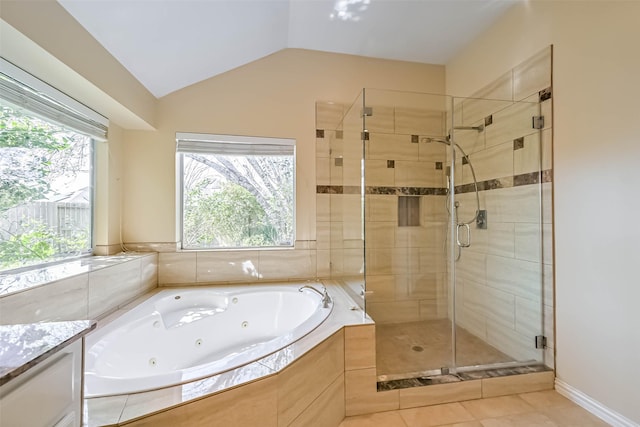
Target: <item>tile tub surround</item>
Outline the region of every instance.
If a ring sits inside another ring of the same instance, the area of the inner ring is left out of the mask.
[[[158,257],[156,253],[124,253],[119,255],[89,257],[16,274],[4,274],[0,276],[0,303],[0,324],[22,324],[26,323],[98,318],[107,314],[118,307],[147,292],[157,286],[157,261]]]
[[[302,339],[279,351],[249,365],[208,378],[179,386],[170,387],[149,392],[120,396],[85,399],[85,418],[87,426],[116,425],[194,425],[179,422],[202,420],[210,422],[203,413],[216,414],[215,409],[225,407],[229,395],[233,394],[235,411],[222,421],[218,419],[222,426],[226,422],[249,426],[288,425],[305,425],[303,420],[327,415],[330,419],[326,425],[337,426],[344,416],[344,400],[343,389],[345,364],[351,368],[358,368],[364,364],[368,366],[375,357],[373,343],[367,339],[373,337],[373,324],[370,319],[365,318],[361,310],[352,310],[354,303],[339,285],[327,281],[326,286],[335,303],[332,313],[320,326]],[[255,419],[236,418],[239,414],[252,412],[245,405],[261,405],[265,399],[271,403],[264,408],[277,408],[277,419],[268,415]],[[99,327],[128,310],[127,306],[100,321]],[[324,402],[329,408],[321,414],[312,415],[316,408],[316,402]],[[132,303],[130,307],[149,296],[145,295]],[[367,329],[364,336],[357,334],[361,328]],[[345,335],[351,337],[355,333],[356,339],[345,339]],[[351,329],[359,329],[352,333]]]
[[[2,349],[0,353],[0,386],[19,376],[54,354],[67,345],[81,338],[96,327],[96,322],[88,320],[80,320],[76,321],[50,322],[28,324],[0,325],[0,345]]]
[[[137,259],[148,254],[130,253],[120,253],[120,254],[109,256],[90,256],[32,269],[28,269],[15,273],[0,273],[0,296],[27,290],[39,286],[45,285],[49,283],[66,279],[71,277],[99,270],[117,264]]]
[[[284,249],[266,249],[194,251],[166,252],[159,253],[158,260],[158,286],[178,286],[208,284],[236,284],[260,282],[287,281],[296,281],[321,277],[317,273],[317,259],[315,241],[296,241],[296,248]]]

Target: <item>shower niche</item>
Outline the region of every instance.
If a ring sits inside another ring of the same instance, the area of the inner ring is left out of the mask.
[[[398,201],[398,211],[397,220],[398,227],[420,226],[420,196],[407,196],[401,195],[397,197]]]
[[[539,95],[550,92],[550,47],[517,67],[471,98],[364,88],[352,105],[317,103],[317,127],[325,131],[317,143],[317,233],[318,273],[341,283],[355,298],[360,298],[365,311],[376,323],[376,369],[379,382],[453,375],[462,378],[487,369],[507,374],[553,369],[553,315],[551,193],[552,97]]]

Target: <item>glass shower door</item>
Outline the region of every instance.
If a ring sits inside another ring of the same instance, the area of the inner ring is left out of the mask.
[[[365,303],[363,297],[365,285],[364,278],[364,226],[363,222],[364,212],[364,203],[362,191],[362,167],[363,151],[361,110],[363,102],[363,93],[350,105],[345,108],[343,117],[339,125],[332,134],[332,143],[329,156],[332,184],[330,199],[331,205],[330,245],[331,249],[331,277],[342,283],[354,297],[356,301]]]
[[[544,361],[542,349],[535,347],[544,335],[545,301],[542,283],[550,283],[550,268],[543,255],[542,235],[549,232],[550,225],[542,222],[544,169],[542,165],[540,106],[537,99],[531,102],[455,98],[439,95],[367,89],[345,115],[344,126],[344,145],[341,152],[343,193],[337,198],[342,202],[339,216],[338,245],[332,244],[332,272],[335,267],[333,253],[341,257],[340,272],[345,281],[361,283],[364,272],[366,312],[376,322],[377,370],[379,380],[420,377],[490,368],[539,364]],[[354,262],[347,262],[347,255],[352,253]]]
[[[543,279],[546,272],[542,252],[542,157],[539,103],[455,98],[452,105],[453,115],[449,156],[454,192],[449,204],[450,216],[449,276],[452,296],[451,309],[454,313],[454,364],[458,373],[466,370],[540,364],[544,362],[542,345],[544,321]]]
[[[380,380],[419,377],[439,372],[442,367],[451,365],[452,357],[451,321],[448,310],[448,297],[446,283],[446,258],[444,240],[447,224],[445,202],[446,179],[445,170],[447,145],[432,141],[445,139],[447,110],[450,96],[371,89],[365,89],[362,110],[365,155],[364,178],[365,200],[366,310],[376,323],[377,368]]]

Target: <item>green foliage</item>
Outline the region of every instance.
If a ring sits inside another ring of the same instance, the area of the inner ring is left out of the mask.
[[[0,270],[33,264],[83,252],[90,246],[90,229],[85,225],[76,224],[77,218],[64,227],[79,228],[72,231],[59,231],[55,214],[50,215],[52,210],[34,210],[33,202],[38,201],[50,208],[57,205],[53,199],[55,187],[62,188],[61,182],[71,182],[77,179],[79,172],[88,168],[88,138],[4,105],[0,105]],[[58,181],[63,176],[65,181]]]
[[[41,198],[50,190],[50,183],[48,177],[52,171],[51,157],[56,153],[69,148],[69,139],[61,133],[61,129],[36,119],[31,118],[6,106],[0,106],[0,212],[29,201]]]
[[[6,106],[0,106],[0,148],[15,147],[35,149],[42,149],[56,151],[65,149],[69,147],[69,140],[65,137],[57,137],[60,129],[39,120],[36,120]]]
[[[184,156],[183,187],[184,204],[183,211],[183,245],[188,248],[245,247],[276,246],[291,245],[293,241],[294,195],[293,191],[294,171],[292,156],[270,156],[252,155],[242,156],[188,153]]]
[[[205,206],[210,203],[206,202],[208,198],[205,192],[209,182],[207,179],[199,182],[190,190],[184,196],[184,216],[183,220],[184,224],[184,233],[183,240],[188,243],[187,247],[205,247],[215,239],[216,232],[214,224],[208,219],[208,212]]]
[[[32,220],[27,224],[22,225],[26,231],[19,234],[10,236],[7,240],[0,240],[0,268],[5,269],[13,268],[38,261],[45,261],[50,260],[56,255],[68,253],[78,253],[86,248],[88,239],[86,232],[78,231],[70,238],[63,237],[51,230],[44,224],[38,221]]]
[[[263,209],[252,194],[241,186],[234,183],[225,183],[221,189],[208,195],[206,190],[211,181],[203,180],[187,193],[185,198],[184,239],[188,247],[244,247],[273,245],[273,229],[265,222],[266,215]]]

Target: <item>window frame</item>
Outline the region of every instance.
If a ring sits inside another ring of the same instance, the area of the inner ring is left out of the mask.
[[[96,141],[107,141],[108,135],[109,120],[105,117],[61,91],[13,64],[0,56],[0,74],[6,78],[0,85],[0,97],[10,104],[28,111],[42,119],[51,121],[65,127],[73,129],[77,132],[89,136]]]
[[[297,228],[296,223],[297,202],[296,191],[297,167],[296,149],[297,141],[292,138],[263,137],[219,134],[176,132],[176,235],[179,240],[177,250],[187,252],[203,251],[264,250],[289,250],[295,248]],[[184,232],[184,154],[198,152],[202,154],[221,154],[214,151],[208,152],[203,148],[207,144],[225,144],[241,146],[277,146],[290,147],[292,161],[292,241],[290,245],[268,246],[254,246],[191,248],[185,247]],[[190,152],[189,147],[201,147]]]
[[[73,255],[45,260],[35,263],[4,270],[0,270],[0,275],[16,274],[76,260],[93,255],[95,250],[96,216],[96,203],[97,153],[96,144],[100,142],[106,142],[109,124],[109,120],[93,110],[52,86],[13,64],[0,56],[0,100],[11,108],[22,112],[26,115],[64,128],[88,138],[89,151],[88,156],[89,167],[88,182],[90,198],[89,210],[90,222],[88,229],[89,234],[88,245],[85,249]]]

